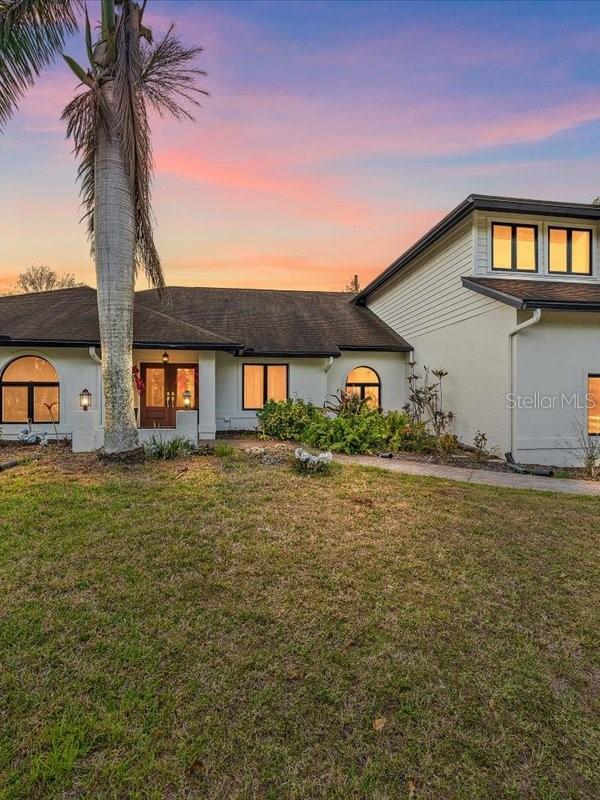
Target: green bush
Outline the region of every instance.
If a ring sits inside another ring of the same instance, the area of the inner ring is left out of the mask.
[[[257,414],[261,432],[264,436],[284,440],[301,440],[308,425],[315,419],[323,416],[323,412],[314,405],[299,399],[289,399],[281,402],[269,401]]]
[[[385,416],[387,423],[387,430],[388,436],[386,442],[386,448],[393,452],[402,451],[420,453],[433,451],[436,446],[436,438],[428,431],[425,422],[415,422],[404,412],[389,412]]]
[[[386,438],[386,417],[377,411],[365,411],[352,416],[340,416],[331,418],[324,415],[313,420],[305,430],[303,441],[313,447],[349,454],[369,454],[381,449],[385,446]]]
[[[196,447],[188,438],[181,436],[176,436],[169,440],[165,440],[161,437],[154,436],[143,446],[148,457],[161,460],[171,460],[181,456],[188,455],[196,451]]]
[[[279,439],[300,441],[312,447],[348,454],[369,454],[383,450],[419,452],[428,452],[436,449],[436,439],[427,429],[425,423],[412,421],[406,412],[394,411],[383,413],[363,407],[355,413],[345,413],[329,417],[324,410],[302,400],[287,400],[282,402],[269,401],[257,414],[262,435]]]

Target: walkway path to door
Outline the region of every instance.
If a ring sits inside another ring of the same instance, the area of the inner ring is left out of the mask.
[[[357,464],[379,468],[404,474],[424,476],[509,488],[596,496],[600,497],[600,481],[596,482],[573,479],[548,478],[529,475],[523,475],[480,469],[473,469],[421,462],[404,460],[398,457],[385,459],[374,456],[349,456],[337,454],[333,457],[338,462],[348,464]],[[232,439],[227,438],[227,442],[242,449],[257,446],[272,446],[281,442],[263,441],[248,438]]]

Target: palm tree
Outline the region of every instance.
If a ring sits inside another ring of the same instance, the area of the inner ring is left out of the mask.
[[[90,66],[85,69],[71,57],[62,55],[83,88],[65,108],[62,116],[78,160],[82,200],[96,271],[104,402],[104,453],[117,457],[137,451],[139,444],[133,407],[132,362],[134,281],[141,268],[153,286],[161,290],[165,284],[161,263],[154,243],[150,191],[152,159],[148,109],[179,119],[193,119],[189,110],[205,92],[195,83],[204,72],[192,64],[202,48],[185,48],[175,34],[173,24],[161,40],[154,44],[151,31],[142,23],[146,0],[139,4],[131,0],[102,0],[99,30],[94,38],[83,0],[0,0],[0,131],[7,124],[19,100],[44,68],[48,67],[62,51],[66,38],[77,30],[79,18],[84,19],[86,51]]]

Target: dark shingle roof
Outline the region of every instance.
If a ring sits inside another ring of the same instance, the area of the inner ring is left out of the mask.
[[[550,201],[476,194],[471,194],[452,210],[376,277],[360,292],[356,295],[355,302],[364,303],[369,296],[453,228],[473,211],[500,212],[566,217],[593,220],[600,220],[600,205],[579,203]]]
[[[579,282],[517,279],[463,277],[462,282],[465,287],[520,309],[533,308],[550,308],[569,310],[600,310],[600,284]]]
[[[407,351],[411,348],[403,339],[371,312],[352,303],[352,295],[346,293],[179,287],[169,287],[165,290],[166,300],[162,305],[155,290],[136,292],[134,318],[134,344],[138,346],[238,350],[259,354],[310,355],[338,355],[341,349]],[[69,345],[92,345],[100,343],[95,289],[86,287],[39,293],[0,297],[0,342]]]

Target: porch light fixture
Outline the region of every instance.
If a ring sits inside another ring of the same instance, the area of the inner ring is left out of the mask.
[[[91,400],[92,396],[88,389],[84,388],[79,395],[80,402],[80,406],[83,411],[87,411],[91,405]]]
[[[162,360],[163,364],[168,364],[169,362],[169,355],[167,351],[165,351],[162,356]]]
[[[186,389],[183,393],[183,398],[184,408],[188,410],[191,406],[191,393],[189,389]]]

